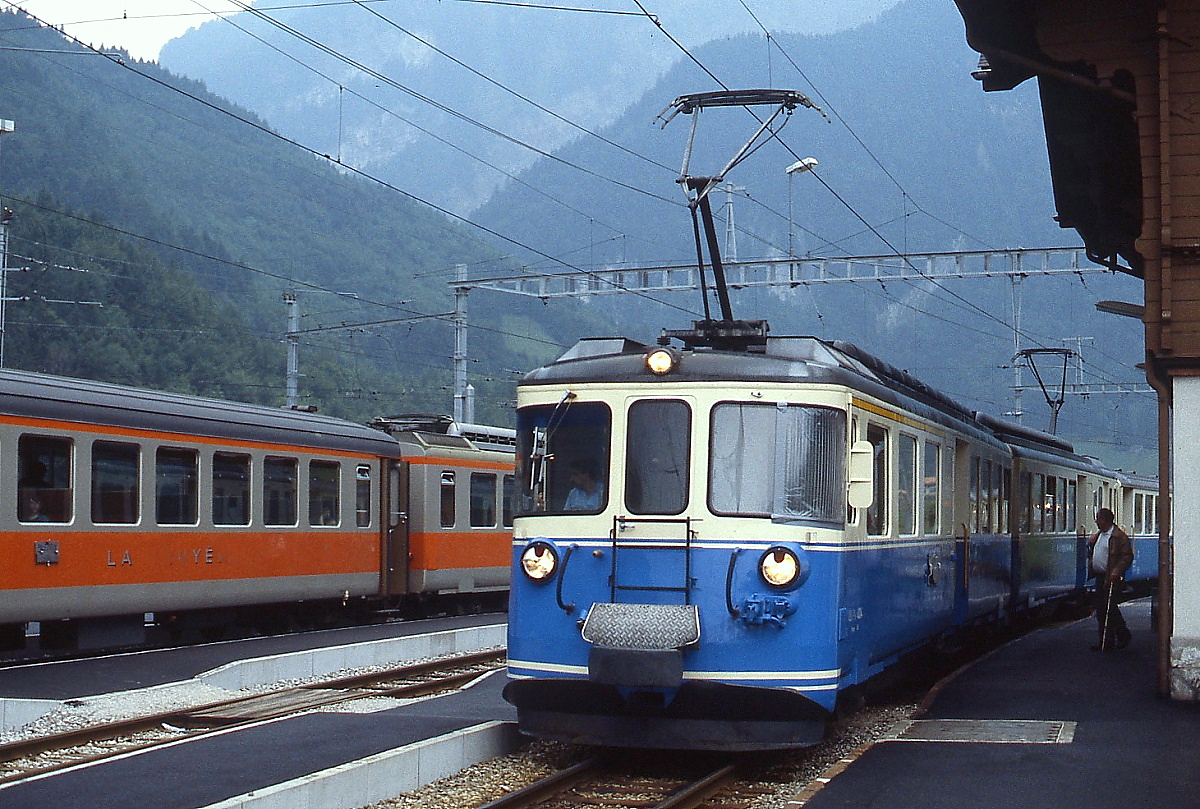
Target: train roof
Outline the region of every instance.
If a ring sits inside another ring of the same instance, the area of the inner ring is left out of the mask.
[[[224,439],[251,441],[399,457],[399,445],[391,436],[367,426],[320,414],[188,395],[128,387],[89,380],[68,378],[15,370],[0,370],[0,414]]]
[[[758,382],[804,382],[844,385],[942,423],[1009,446],[1013,451],[1030,457],[1039,455],[1084,466],[1096,465],[1075,454],[1072,445],[1056,436],[971,410],[924,382],[849,343],[806,336],[765,337],[734,348],[713,348],[686,341],[678,368],[670,374],[670,381],[701,382],[753,381]],[[645,382],[655,377],[645,368],[643,358],[654,346],[624,337],[582,338],[556,361],[528,373],[521,385],[559,385],[589,382]]]
[[[769,337],[749,350],[690,347],[683,348],[678,368],[664,380],[674,382],[727,382],[731,381],[834,384],[849,387],[946,424],[990,437],[975,421],[973,412],[939,391],[849,343],[826,341],[815,337],[799,336],[795,337]],[[591,382],[646,382],[654,378],[645,367],[643,357],[653,346],[623,337],[583,338],[554,362],[529,372],[522,381],[522,385],[558,385]]]

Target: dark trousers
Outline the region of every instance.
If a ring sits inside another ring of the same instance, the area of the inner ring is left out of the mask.
[[[1095,593],[1095,607],[1101,646],[1106,649],[1115,649],[1114,641],[1124,646],[1130,640],[1131,634],[1118,607],[1115,595],[1110,600],[1110,591],[1112,584],[1103,577],[1098,577]]]

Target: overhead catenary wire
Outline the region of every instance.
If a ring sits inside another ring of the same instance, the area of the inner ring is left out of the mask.
[[[277,139],[309,154],[314,157],[330,160],[328,155],[272,130],[264,124],[249,119],[186,90],[175,86],[164,80],[140,70],[124,61],[113,57],[85,43],[69,34],[62,34],[73,42],[170,91],[179,94],[223,115],[228,116],[272,138]],[[582,268],[560,261],[553,256],[516,239],[422,198],[360,168],[346,164],[339,164],[347,171],[377,184],[414,202],[438,212],[448,217],[563,266],[567,269],[588,273]],[[697,312],[645,294],[630,290],[634,294],[660,305],[695,316]],[[17,10],[35,20],[42,21],[11,0],[5,0],[7,6]],[[601,280],[605,284],[616,285],[610,280]]]

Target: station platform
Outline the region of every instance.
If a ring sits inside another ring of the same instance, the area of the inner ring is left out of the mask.
[[[385,643],[399,638],[450,631],[464,627],[503,627],[508,617],[503,614],[485,614],[473,616],[437,618],[234,640],[200,645],[148,650],[136,653],[114,654],[74,660],[40,662],[0,668],[0,699],[64,700],[179,682],[248,659],[283,658],[297,653],[375,643]],[[277,679],[312,674],[290,672]],[[348,665],[369,665],[352,662]]]
[[[1140,806],[1195,806],[1200,796],[1200,705],[1160,699],[1156,694],[1156,671],[1149,599],[1121,606],[1135,640],[1128,649],[1112,652],[1090,651],[1097,634],[1094,618],[1036,631],[1007,645],[955,675],[933,695],[924,714],[909,724],[901,723],[888,740],[874,744],[860,756],[826,774],[827,782],[806,791],[787,804],[790,809],[892,809],[911,806],[926,809],[1007,809],[1014,806],[1044,806],[1059,809],[1124,809]]]
[[[25,782],[0,786],[0,806],[36,808],[84,805],[97,809],[152,806],[158,809],[300,809],[310,807],[352,809],[411,790],[484,759],[507,753],[522,741],[515,727],[515,711],[499,694],[507,679],[502,669],[457,692],[366,713],[311,713],[123,755],[103,762],[87,763]],[[341,663],[369,665],[379,651],[410,650],[412,659],[503,644],[505,624],[501,615],[410,622],[207,646],[0,670],[0,701],[15,692],[34,698],[61,699],[69,695],[106,700],[118,692],[168,686],[180,679],[234,678],[231,688],[246,680],[302,677],[315,669],[337,670]]]

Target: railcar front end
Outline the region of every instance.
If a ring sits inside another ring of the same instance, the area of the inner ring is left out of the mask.
[[[916,496],[918,455],[907,478],[888,443],[868,428],[868,421],[919,424],[917,417],[868,402],[859,382],[871,373],[819,340],[784,337],[756,352],[656,349],[624,341],[584,341],[557,362],[528,375],[518,392],[518,515],[514,534],[507,699],[518,707],[520,729],[531,735],[589,744],[661,748],[768,749],[808,745],[819,741],[841,690],[865,680],[951,624],[955,610],[954,537],[940,528],[950,524],[949,485]],[[895,504],[870,511],[878,482],[876,469],[909,485],[906,521]],[[935,482],[950,468],[952,440],[930,456]],[[904,524],[912,538],[889,541]]]

